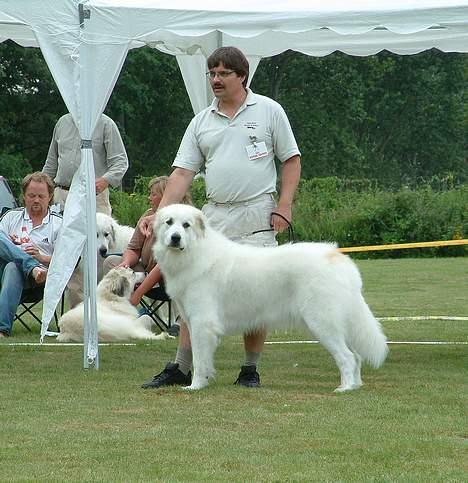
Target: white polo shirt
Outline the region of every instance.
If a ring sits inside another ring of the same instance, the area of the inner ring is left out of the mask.
[[[10,210],[0,219],[0,230],[8,237],[15,235],[20,239],[23,233],[22,228],[25,226],[31,243],[37,246],[41,255],[51,256],[53,252],[55,242],[62,224],[62,217],[60,214],[48,211],[41,224],[33,228],[33,224],[31,218],[24,207]]]
[[[218,98],[207,108],[194,117],[186,130],[173,165],[197,172],[205,162],[207,198],[220,203],[246,201],[263,194],[276,192],[277,174],[275,164],[275,155],[281,163],[296,155],[300,155],[289,121],[282,107],[274,100],[254,93],[248,88],[246,100],[232,119],[218,110]],[[260,149],[261,157],[254,157],[253,144]]]

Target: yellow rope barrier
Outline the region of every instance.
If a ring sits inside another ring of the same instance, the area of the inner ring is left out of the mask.
[[[468,244],[468,239],[460,239],[458,240],[452,240],[440,241],[426,242],[406,243],[398,244],[380,245],[370,246],[350,247],[338,248],[339,251],[344,252],[363,252],[368,251],[391,250],[411,248],[417,248],[438,247],[447,246],[464,245]]]

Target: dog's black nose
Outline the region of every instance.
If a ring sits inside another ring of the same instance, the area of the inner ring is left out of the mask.
[[[99,252],[102,257],[105,257],[107,253],[107,249],[105,248],[101,248],[100,247]]]
[[[179,246],[181,238],[181,236],[179,233],[175,233],[171,235],[171,246]]]

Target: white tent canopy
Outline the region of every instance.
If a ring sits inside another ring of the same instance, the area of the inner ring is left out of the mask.
[[[78,0],[43,0],[39,2],[32,0],[0,0],[0,41],[11,38],[21,45],[56,49],[69,59],[79,56],[79,46],[82,42],[93,48],[93,60],[104,70],[108,63],[100,64],[98,60],[111,55],[113,66],[119,59],[120,64],[128,49],[146,44],[178,56],[179,64],[185,63],[186,68],[182,68],[193,106],[200,105],[200,97],[206,97],[205,79],[194,74],[201,68],[204,72],[204,60],[218,45],[236,45],[257,63],[263,57],[274,55],[288,49],[296,50],[308,55],[323,56],[338,50],[353,55],[370,55],[386,49],[399,54],[413,54],[434,47],[444,51],[468,52],[467,1],[461,0],[396,0],[392,2],[384,0],[332,0],[325,2],[314,0],[265,0],[259,1],[239,0],[234,8],[220,8],[219,3],[212,0],[199,0],[194,8],[192,0],[82,0],[83,7],[85,28],[79,29]],[[187,70],[193,73],[189,80],[185,75]],[[200,55],[197,61],[194,54]]]
[[[40,47],[66,105],[79,127],[81,139],[89,140],[99,117],[106,105],[129,49],[147,45],[177,56],[195,113],[210,103],[210,95],[204,75],[207,56],[217,47],[223,45],[237,45],[248,57],[254,71],[260,59],[290,49],[314,56],[323,56],[337,50],[354,55],[371,55],[384,49],[400,54],[412,54],[433,48],[448,52],[468,52],[468,0],[316,0],[239,0],[232,6],[221,7],[218,0],[84,0],[0,0],[0,41],[11,39],[24,46]],[[98,365],[95,294],[96,284],[96,262],[94,174],[92,154],[84,142],[81,166],[73,181],[64,215],[64,226],[53,257],[46,286],[42,336],[84,246],[89,254],[85,276],[85,306],[89,310],[85,349],[85,366],[89,362]]]

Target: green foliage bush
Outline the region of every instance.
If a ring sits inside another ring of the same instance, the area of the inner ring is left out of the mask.
[[[191,192],[193,203],[197,208],[201,208],[206,202],[206,198],[205,183],[203,178],[196,178],[192,183],[191,188]]]
[[[135,227],[142,214],[150,207],[147,196],[137,193],[126,193],[122,191],[115,190],[111,190],[110,195],[110,200],[112,207],[113,215],[118,221],[121,224]]]
[[[129,194],[118,190],[111,190],[110,195],[110,199],[113,211],[113,216],[122,224],[131,226],[135,226],[141,216],[150,206],[148,199],[149,192],[148,185],[152,177],[140,176],[134,180],[134,192]],[[192,198],[195,206],[201,208],[206,201],[204,180],[201,177],[193,181],[191,188]]]
[[[428,186],[415,189],[404,189],[394,192],[383,191],[376,187],[365,190],[357,189],[351,185],[346,186],[343,182],[335,178],[301,180],[294,207],[294,226],[297,240],[318,241],[336,241],[341,247],[376,245],[456,239],[465,238],[468,228],[468,222],[466,214],[468,195],[468,186],[464,185],[448,191],[437,191]],[[459,247],[424,249],[414,249],[380,252],[367,252],[360,256],[371,257],[386,257],[448,255],[462,255],[466,253],[466,247]]]

